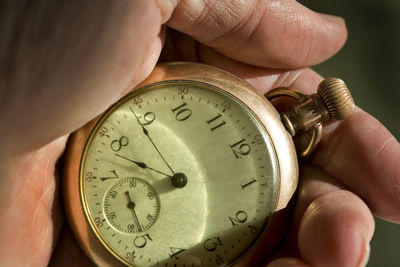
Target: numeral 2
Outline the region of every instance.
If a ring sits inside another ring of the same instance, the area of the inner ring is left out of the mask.
[[[247,221],[247,213],[244,211],[240,210],[236,212],[235,218],[231,217],[229,217],[229,219],[232,224],[232,226],[236,226]]]

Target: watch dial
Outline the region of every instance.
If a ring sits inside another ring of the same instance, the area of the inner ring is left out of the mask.
[[[245,254],[256,242],[267,226],[271,215],[276,207],[279,178],[275,152],[267,131],[248,108],[234,97],[222,90],[206,84],[190,81],[173,81],[153,84],[140,89],[122,99],[106,112],[94,128],[87,142],[81,164],[80,182],[83,204],[87,219],[98,238],[112,254],[125,264],[136,266],[215,266],[232,264]]]

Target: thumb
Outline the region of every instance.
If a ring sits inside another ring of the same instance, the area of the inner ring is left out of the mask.
[[[132,85],[145,78],[155,65],[162,46],[162,40],[159,35],[161,22],[161,15],[158,7],[154,1],[141,0],[129,1],[110,1],[106,0],[90,1],[65,0],[61,1],[41,0],[31,5],[31,1],[17,0],[1,4],[0,13],[0,60],[5,68],[0,68],[0,94],[3,101],[0,110],[0,134],[4,143],[3,152],[12,151],[16,153],[26,150],[31,150],[48,143],[58,137],[66,134],[81,126],[104,110]]]

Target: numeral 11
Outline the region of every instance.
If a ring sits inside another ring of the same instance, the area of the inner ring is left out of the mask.
[[[225,124],[227,123],[225,121],[220,119],[222,116],[223,115],[219,114],[218,115],[211,119],[206,121],[209,126],[210,126],[211,131],[214,131]]]

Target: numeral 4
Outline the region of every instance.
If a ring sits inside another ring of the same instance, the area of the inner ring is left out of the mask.
[[[173,259],[173,258],[175,259],[179,259],[178,255],[186,250],[181,248],[170,247],[170,250],[172,254],[169,254],[170,258]]]

